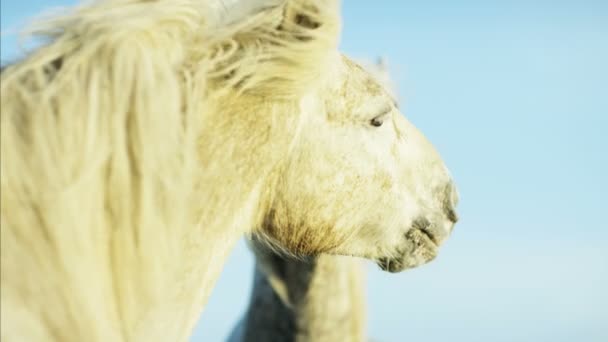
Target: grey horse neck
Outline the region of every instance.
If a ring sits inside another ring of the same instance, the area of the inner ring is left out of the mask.
[[[366,336],[363,279],[363,274],[358,259],[335,256],[320,256],[306,261],[290,259],[269,252],[262,258],[257,252],[258,261],[256,265],[254,284],[250,304],[242,325],[242,341],[299,341],[364,341]]]

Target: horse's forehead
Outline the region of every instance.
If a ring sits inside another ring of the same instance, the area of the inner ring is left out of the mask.
[[[390,105],[391,101],[390,97],[383,88],[370,73],[343,55],[339,60],[340,66],[337,82],[333,83],[332,90],[324,94],[327,114],[330,118],[339,119],[351,118],[352,116],[367,115],[373,112],[381,113],[385,107]]]
[[[342,56],[342,60],[345,68],[345,85],[357,94],[357,96],[366,95],[372,97],[376,97],[383,96],[385,92],[384,89],[371,74],[356,63],[345,56]]]

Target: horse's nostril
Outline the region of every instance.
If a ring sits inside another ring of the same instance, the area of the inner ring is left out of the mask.
[[[458,216],[455,210],[455,206],[456,206],[459,200],[458,192],[452,182],[449,182],[445,188],[445,194],[443,206],[444,212],[448,220],[455,224],[458,220]]]
[[[456,223],[458,220],[458,216],[454,209],[452,208],[450,208],[446,210],[446,216],[452,223]]]

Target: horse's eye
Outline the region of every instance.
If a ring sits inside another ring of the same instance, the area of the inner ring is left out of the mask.
[[[391,106],[387,106],[382,109],[384,110],[379,111],[380,115],[376,115],[374,118],[369,121],[369,124],[374,127],[381,127],[384,123],[384,122],[390,118],[392,112],[392,108]]]
[[[384,122],[385,116],[379,116],[374,118],[370,121],[370,124],[375,127],[380,127],[382,126]]]

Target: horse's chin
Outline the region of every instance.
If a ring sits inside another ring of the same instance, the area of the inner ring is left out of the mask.
[[[408,231],[405,235],[405,241],[402,247],[398,249],[397,255],[389,258],[380,258],[375,261],[381,269],[392,273],[396,273],[423,265],[433,260],[438,254],[439,247],[434,236],[424,229],[415,228]]]

